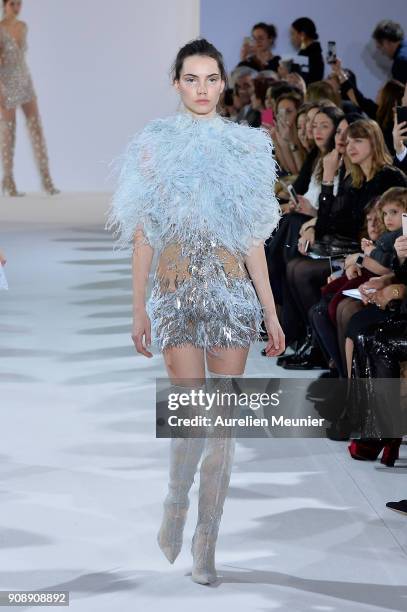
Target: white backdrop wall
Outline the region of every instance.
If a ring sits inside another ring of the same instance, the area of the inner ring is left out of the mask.
[[[65,191],[107,191],[112,187],[107,178],[109,161],[121,152],[132,134],[150,118],[168,115],[177,109],[177,99],[171,87],[169,75],[170,66],[180,46],[199,34],[199,0],[90,0],[79,1],[65,0],[24,0],[21,18],[29,25],[27,58],[37,93],[48,146],[52,173],[58,186]],[[24,190],[38,190],[39,181],[26,132],[23,115],[19,110],[15,169],[18,188]]]
[[[343,65],[355,71],[361,91],[370,97],[374,97],[383,82],[389,77],[389,61],[376,51],[371,35],[377,22],[384,18],[396,20],[402,24],[407,34],[407,0],[315,0],[201,0],[201,33],[222,50],[229,70],[238,63],[240,47],[244,36],[250,35],[251,26],[260,21],[277,25],[279,34],[274,53],[281,55],[294,54],[289,39],[289,26],[297,17],[308,16],[315,21],[325,53],[327,40],[337,40],[338,56],[343,60]]]

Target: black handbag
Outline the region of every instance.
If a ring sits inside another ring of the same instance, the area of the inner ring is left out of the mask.
[[[309,252],[322,257],[335,257],[346,256],[360,251],[360,243],[345,236],[335,235],[324,235],[321,239],[315,242]]]

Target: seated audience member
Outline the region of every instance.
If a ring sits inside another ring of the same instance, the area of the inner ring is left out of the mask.
[[[342,296],[336,282],[336,274],[328,277],[327,284],[321,288],[322,299],[310,309],[308,314],[315,345],[319,346],[331,370],[330,375],[334,377],[347,378],[344,331],[342,323],[342,313],[346,312],[348,319],[362,306],[358,301],[346,298],[337,306],[336,315],[333,319],[332,302],[338,296]],[[374,245],[379,238],[383,228],[378,215],[377,207],[378,198],[373,200],[364,208],[365,218],[365,224],[360,235],[355,233],[356,237],[361,239],[361,249],[363,253],[367,253],[367,244]],[[351,176],[349,173],[345,179],[343,193],[351,187]],[[350,202],[350,198],[341,198],[343,204]],[[352,227],[357,230],[359,224],[355,223]],[[343,220],[346,221],[346,214],[343,214]],[[355,213],[351,208],[349,214]],[[333,214],[333,222],[337,215]],[[340,210],[338,217],[341,217]]]
[[[349,203],[340,205],[345,210],[361,210],[374,198],[381,195],[392,186],[407,187],[407,178],[402,171],[392,166],[392,159],[386,149],[382,133],[377,123],[371,120],[357,120],[349,126],[346,136],[347,140],[346,153],[350,163],[351,188],[339,197],[350,199]],[[310,308],[320,300],[321,288],[330,272],[329,261],[320,260],[318,270],[312,259],[303,256],[289,261],[287,268],[287,280],[285,284],[287,292],[283,299],[283,310],[286,317],[283,321],[283,326],[289,340],[291,336],[299,337],[309,325],[308,314]],[[305,342],[296,355],[278,361],[288,369],[307,369],[311,367],[320,367],[325,363],[318,348],[314,346],[311,334],[308,332]],[[335,207],[338,195],[333,199],[334,179],[337,168],[326,161],[322,179],[323,183],[320,197],[319,208],[326,206]],[[313,229],[311,225],[301,238],[305,238],[313,242]]]
[[[290,33],[291,41],[293,45],[298,51],[298,55],[308,58],[308,67],[302,67],[300,73],[307,85],[313,82],[322,80],[324,76],[324,63],[321,46],[318,40],[318,35],[315,24],[312,20],[306,17],[297,19],[291,24]]]
[[[246,116],[252,110],[251,103],[251,97],[254,92],[254,81],[258,74],[258,72],[251,68],[243,66],[235,69],[232,73],[231,78],[234,83],[235,94],[239,97],[239,102],[240,110],[239,110],[236,118],[236,122],[241,123],[247,123]]]
[[[359,288],[367,307],[352,318],[349,327],[349,335],[353,336],[354,346],[352,369],[352,377],[363,378],[399,378],[405,375],[407,354],[407,236],[401,236],[395,241],[394,273],[372,279]],[[399,450],[402,438],[364,438],[352,441],[348,448],[353,459],[375,460],[384,447],[382,463],[392,467],[399,456]],[[397,422],[397,430],[394,435],[405,434],[407,427],[405,410],[397,411],[396,401],[406,402],[405,385],[396,387],[396,397],[387,398],[386,389],[379,400],[381,411],[386,409],[393,424]],[[377,388],[366,385],[365,390],[367,394],[365,405],[371,402],[377,402]],[[341,417],[341,426],[352,423],[352,414],[348,408]],[[368,425],[372,422],[367,413]]]
[[[379,199],[375,209],[379,213],[381,233],[375,241],[370,234],[369,239],[362,239],[361,251],[347,257],[345,261],[345,270],[343,276],[333,281],[322,289],[323,297],[327,304],[327,312],[332,324],[336,326],[337,332],[338,346],[329,333],[329,325],[321,314],[321,308],[311,309],[309,315],[320,342],[334,361],[340,375],[344,376],[348,370],[351,357],[351,349],[350,342],[345,349],[345,332],[349,322],[355,313],[364,308],[359,300],[344,297],[341,291],[358,287],[371,276],[381,276],[391,272],[393,263],[395,241],[401,234],[402,213],[407,211],[407,188],[393,187],[386,191]]]
[[[307,112],[313,105],[309,103],[305,103],[298,109],[296,119],[296,123],[297,135],[302,147],[307,155],[315,144],[312,138],[310,139],[308,138],[307,127]]]
[[[317,212],[318,202],[318,194],[321,188],[322,170],[322,160],[325,154],[335,146],[335,133],[339,124],[343,118],[343,112],[333,106],[318,108],[314,116],[312,127],[313,137],[316,144],[316,153],[308,188],[304,197],[298,194],[299,202],[298,207],[290,206],[291,210],[284,215],[277,229],[266,245],[266,254],[270,280],[276,303],[284,306],[284,296],[287,291],[286,269],[288,260],[298,255],[298,238],[301,227],[304,223],[314,220]],[[288,334],[290,343],[296,338],[294,328],[292,333]],[[339,178],[335,178],[336,186],[338,186]]]
[[[232,120],[235,120],[237,116],[239,108],[235,106],[235,101],[236,99],[233,88],[229,88],[224,90],[223,94],[221,95],[220,104],[220,110],[219,112],[222,116],[227,117]]]
[[[296,125],[296,118],[298,110],[302,103],[302,96],[295,92],[283,94],[276,100],[275,107],[275,114],[276,120],[274,125],[270,126],[269,130],[272,136],[275,148],[276,157],[280,167],[286,174],[293,175],[297,175],[304,161],[305,156],[305,152],[298,137]]]
[[[402,27],[399,23],[388,20],[383,20],[377,24],[372,36],[376,42],[376,46],[384,55],[393,60],[392,69],[392,78],[403,84],[407,84],[407,42],[404,38],[404,32]]]
[[[261,113],[266,107],[266,95],[269,88],[271,84],[269,79],[261,78],[259,75],[254,81],[254,90],[251,96],[251,111],[247,112],[246,119],[249,125],[253,127],[258,127],[262,124]]]
[[[390,152],[394,155],[393,140],[394,107],[401,104],[404,94],[404,87],[398,82],[393,80],[386,83],[379,92],[377,98],[377,102],[364,97],[362,93],[357,88],[355,84],[350,81],[342,69],[340,59],[332,66],[339,79],[343,96],[346,96],[364,112],[371,118],[377,121],[383,132],[386,144]]]
[[[395,165],[407,173],[407,121],[398,123],[396,113],[394,113],[393,141],[393,145],[395,152],[395,157],[394,161]],[[406,84],[403,98],[401,104],[402,106],[407,107],[407,84]]]
[[[360,113],[361,117],[365,115],[357,105],[350,101],[342,98],[339,81],[331,78],[323,81],[316,81],[308,86],[306,94],[306,100],[310,102],[313,101],[329,100],[338,107],[342,109],[346,114],[353,113]]]
[[[323,81],[316,81],[312,83],[307,87],[306,100],[308,102],[317,102],[328,99],[334,103],[338,108],[341,108],[341,97],[339,92],[335,90],[331,83],[325,80]]]
[[[241,50],[241,60],[237,66],[247,66],[258,71],[269,70],[277,72],[279,66],[280,56],[274,55],[271,50],[275,43],[277,36],[277,28],[272,24],[268,24],[261,22],[253,26],[251,33],[252,35],[252,40],[251,44],[246,38]]]

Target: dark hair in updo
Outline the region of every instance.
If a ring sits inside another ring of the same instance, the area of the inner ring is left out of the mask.
[[[216,47],[203,38],[198,38],[188,43],[181,48],[180,49],[172,66],[171,72],[173,81],[179,80],[184,61],[186,58],[197,55],[202,56],[209,57],[213,59],[217,62],[220,74],[223,81],[225,81],[227,88],[227,75],[222,54],[216,49]]]
[[[275,25],[273,24],[267,24],[264,22],[260,22],[255,24],[252,28],[252,32],[257,29],[261,29],[266,32],[267,36],[275,41],[277,37],[277,29]]]
[[[295,20],[291,25],[296,31],[300,33],[304,33],[309,39],[316,40],[319,38],[315,24],[310,18],[306,17],[302,17]]]

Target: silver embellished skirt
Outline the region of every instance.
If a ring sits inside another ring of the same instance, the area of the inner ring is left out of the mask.
[[[32,100],[36,95],[30,74],[24,61],[13,65],[0,65],[0,88],[5,101],[5,105],[8,109],[17,107]]]
[[[260,332],[263,315],[261,306],[245,266],[242,256],[232,253],[208,236],[203,235],[187,244],[170,243],[165,246],[160,253],[151,294],[146,305],[152,328],[152,343],[157,345],[161,351],[166,348],[189,344],[209,350],[224,347],[249,346],[251,342],[261,339]]]

